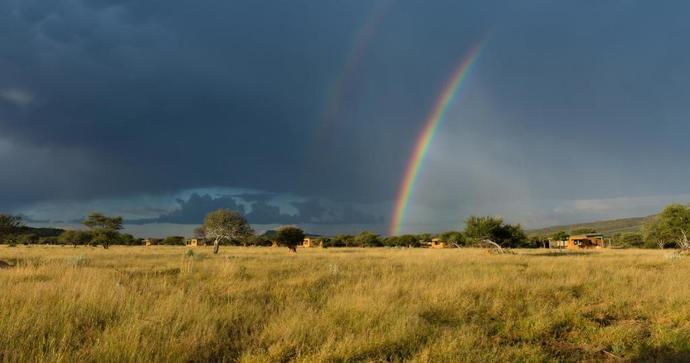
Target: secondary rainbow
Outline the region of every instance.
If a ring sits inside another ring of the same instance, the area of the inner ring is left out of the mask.
[[[323,121],[322,126],[325,129],[329,127],[339,115],[343,100],[345,97],[356,70],[363,59],[383,19],[396,0],[381,0],[376,3],[365,20],[359,28],[354,39],[353,47],[349,51],[342,69],[328,91],[325,106],[322,112],[321,117]]]
[[[401,226],[404,221],[409,202],[415,188],[415,184],[425,157],[439,125],[444,118],[446,111],[454,99],[463,82],[478,58],[485,42],[482,40],[473,47],[456,68],[440,94],[425,122],[422,130],[417,139],[415,147],[408,162],[406,170],[397,196],[389,231],[389,235],[396,235],[400,233]]]

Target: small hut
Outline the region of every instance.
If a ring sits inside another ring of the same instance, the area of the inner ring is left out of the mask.
[[[444,241],[439,238],[436,238],[432,239],[430,244],[429,245],[430,248],[435,249],[439,249],[446,248],[448,247],[448,243]]]
[[[146,246],[150,246],[157,245],[161,242],[161,239],[152,238],[148,238],[143,240],[143,244]]]
[[[580,249],[601,248],[605,247],[605,242],[602,234],[584,234],[580,235],[576,235],[570,236],[567,242],[567,249]]]
[[[305,238],[304,238],[302,246],[307,248],[316,247],[318,246],[318,243],[316,239],[308,237],[307,237]]]
[[[560,249],[566,248],[568,245],[568,241],[564,240],[549,240],[549,248],[553,248]]]
[[[186,246],[190,247],[203,246],[205,245],[205,241],[203,239],[197,238],[191,238],[186,241]]]

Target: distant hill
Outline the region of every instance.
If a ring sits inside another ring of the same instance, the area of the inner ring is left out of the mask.
[[[616,233],[633,232],[639,232],[643,224],[655,216],[629,218],[582,223],[576,224],[555,226],[538,229],[529,230],[526,232],[530,235],[549,235],[561,231],[569,232],[580,229],[589,228],[596,230],[596,231],[605,235],[611,235]]]

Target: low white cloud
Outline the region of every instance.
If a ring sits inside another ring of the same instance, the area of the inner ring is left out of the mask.
[[[19,89],[13,88],[7,88],[0,91],[0,99],[5,101],[21,107],[26,107],[30,105],[34,100],[34,95],[27,91]]]

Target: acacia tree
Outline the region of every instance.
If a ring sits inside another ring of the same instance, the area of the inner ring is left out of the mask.
[[[278,229],[278,233],[277,240],[279,244],[287,246],[291,252],[296,252],[296,248],[299,244],[303,242],[305,235],[302,229],[294,226],[284,226]]]
[[[108,217],[100,213],[93,212],[84,220],[83,224],[90,229],[93,235],[92,243],[97,244],[101,244],[105,249],[109,248],[110,243],[119,239],[119,232],[123,227],[123,218],[119,216],[117,217]]]
[[[208,213],[204,220],[202,227],[206,237],[214,240],[213,253],[217,254],[219,250],[220,241],[226,240],[230,241],[235,240],[245,239],[251,236],[254,232],[251,228],[246,219],[238,212],[225,209],[220,209],[213,212]]]
[[[499,217],[484,217],[470,216],[466,221],[466,227],[463,234],[471,242],[476,243],[485,240],[489,240],[502,246],[515,247],[524,246],[527,242],[527,237],[519,224],[513,225],[504,223],[503,219]]]
[[[661,213],[644,226],[643,231],[645,239],[649,241],[654,241],[662,249],[666,244],[675,242],[682,250],[690,250],[690,241],[688,241],[688,235],[690,235],[690,206],[675,204],[671,204],[664,209]]]

